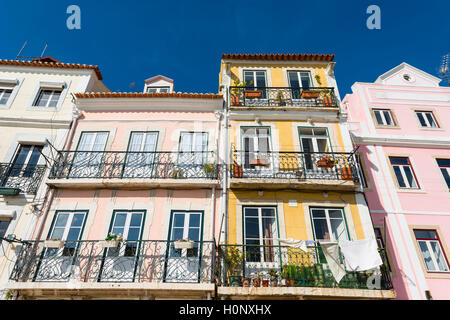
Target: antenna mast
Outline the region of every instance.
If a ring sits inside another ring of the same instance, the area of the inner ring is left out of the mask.
[[[440,77],[446,80],[450,85],[450,73],[449,66],[450,58],[450,54],[447,54],[443,56],[441,65],[439,69],[439,73]]]

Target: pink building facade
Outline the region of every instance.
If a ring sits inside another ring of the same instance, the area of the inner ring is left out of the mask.
[[[213,271],[215,246],[219,233],[222,195],[219,187],[218,156],[219,148],[220,114],[223,104],[222,95],[174,93],[172,80],[161,75],[147,80],[143,93],[76,94],[75,104],[79,113],[71,131],[65,150],[54,151],[54,163],[46,183],[53,188],[33,238],[42,239],[37,245],[38,254],[24,251],[23,255],[30,255],[31,267],[18,270],[11,277],[22,280],[13,284],[26,296],[35,298],[56,295],[67,297],[74,294],[89,297],[104,298],[125,297],[129,299],[150,298],[176,298],[207,299],[214,295],[214,278]],[[51,248],[45,243],[44,239],[58,239],[66,241],[64,247]]]
[[[374,83],[364,83],[356,82],[352,87],[353,93],[346,96],[343,101],[349,119],[348,123],[354,144],[359,146],[360,158],[364,180],[364,191],[369,207],[379,245],[386,247],[391,274],[398,299],[450,299],[450,250],[450,136],[450,88],[439,86],[440,79],[405,63],[403,63],[379,77]]]

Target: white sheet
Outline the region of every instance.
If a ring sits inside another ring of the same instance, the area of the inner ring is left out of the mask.
[[[344,257],[345,261],[345,266],[348,271],[364,271],[376,268],[377,267],[382,264],[382,260],[378,250],[377,242],[373,239],[365,239],[361,240],[350,241],[346,240],[339,240],[339,246]]]

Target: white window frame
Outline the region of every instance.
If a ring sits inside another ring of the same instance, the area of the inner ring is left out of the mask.
[[[11,94],[6,103],[7,104],[0,104],[0,109],[9,109],[16,96],[21,85],[24,79],[25,78],[17,78],[13,79],[9,78],[0,78],[0,89],[12,90]]]
[[[397,182],[398,187],[402,189],[420,189],[418,181],[414,171],[410,160],[409,157],[400,157],[390,156],[389,159],[390,164],[392,167],[393,173]],[[409,167],[413,177],[414,178],[415,186],[410,185],[407,178],[404,167]],[[398,180],[398,178],[395,172],[395,166],[398,166],[404,182],[406,186],[404,187],[400,186],[400,184]],[[392,158],[405,158],[408,160],[408,164],[392,164],[391,159]]]
[[[384,109],[372,108],[373,111],[376,123],[381,126],[396,126],[392,113],[390,109]],[[386,117],[385,112],[388,112],[391,122],[391,124],[388,124]],[[381,124],[378,122],[377,113],[378,112],[379,114],[382,122]]]
[[[312,72],[309,70],[292,70],[288,69],[287,71],[286,69],[286,74],[288,82],[289,87],[293,88],[290,82],[290,80],[289,73],[293,72],[296,73],[297,77],[297,79],[299,82],[299,88],[303,88],[300,73],[308,73],[309,75],[310,88],[313,87],[315,87],[315,85],[312,78]]]
[[[339,240],[334,238],[334,234],[332,231],[330,219],[333,219],[338,220],[335,218],[330,218],[329,214],[329,210],[339,210],[341,213],[342,217],[342,221],[344,225],[345,230],[344,234],[345,236],[345,240],[348,240],[349,232],[347,228],[347,223],[345,217],[345,212],[344,208],[339,208],[335,207],[331,208],[317,207],[310,207],[309,210],[310,210],[312,226],[314,239],[317,239],[316,235],[316,231],[314,225],[314,221],[315,219],[313,215],[313,210],[324,210],[325,212],[325,218],[327,225],[328,233],[330,238],[329,240],[325,239],[322,240],[326,241],[335,242]],[[323,239],[319,239],[317,240],[321,240]]]
[[[421,127],[424,128],[440,128],[435,116],[434,115],[433,111],[423,111],[415,110],[415,113]],[[434,123],[434,127],[430,122],[427,116],[425,115],[430,114],[432,119]],[[425,122],[425,126],[424,127],[420,121],[419,114],[421,115]]]
[[[71,80],[66,80],[64,81],[39,81],[38,85],[35,88],[30,101],[28,105],[27,110],[38,111],[48,111],[52,112],[60,110],[64,102],[68,92],[71,82]],[[35,106],[36,102],[39,97],[41,90],[62,90],[56,106],[48,107],[49,99],[46,106]]]
[[[170,93],[171,91],[171,90],[170,86],[147,86],[146,89],[146,93]],[[150,89],[156,89],[156,91],[154,92],[149,92]],[[162,91],[162,89],[167,89],[167,91]]]

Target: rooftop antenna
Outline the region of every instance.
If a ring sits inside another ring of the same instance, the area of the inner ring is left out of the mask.
[[[446,80],[450,85],[450,72],[449,68],[450,54],[447,54],[443,56],[441,65],[439,69],[439,73],[440,77]]]
[[[25,41],[25,42],[19,52],[16,56],[15,60],[17,60],[25,46],[26,46],[28,41]]]
[[[48,46],[48,43],[46,42],[44,49],[42,52],[40,57],[44,57],[43,56]]]
[[[29,59],[31,60],[37,58],[42,58],[48,46],[48,43],[46,42],[45,46],[40,56],[41,57],[31,56],[21,56],[21,54],[23,50],[26,46],[28,42],[29,41],[25,41],[25,42],[17,55],[15,59],[15,60],[22,59]]]

